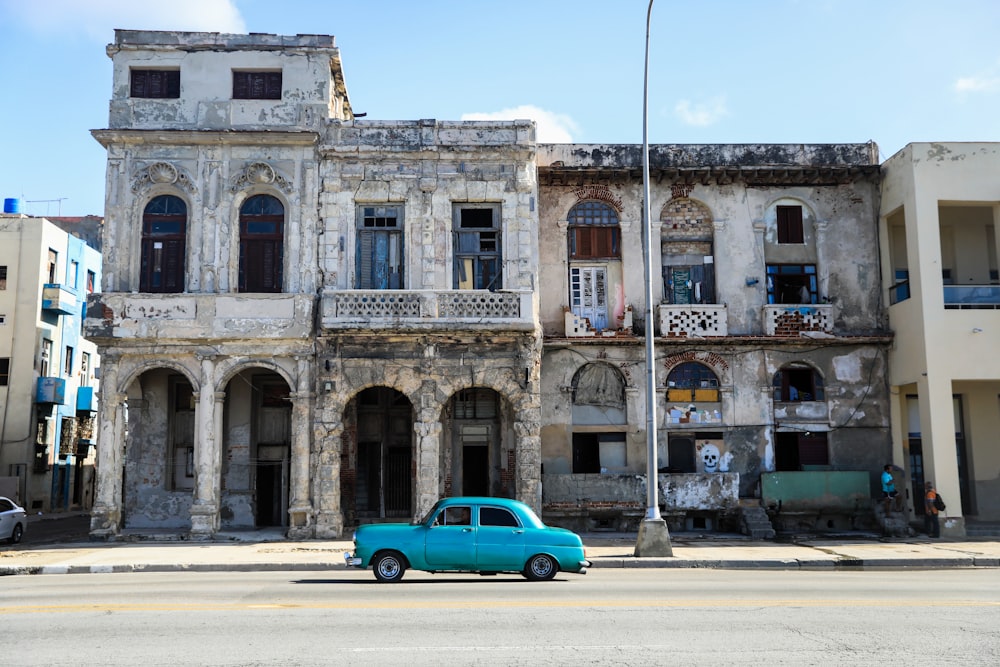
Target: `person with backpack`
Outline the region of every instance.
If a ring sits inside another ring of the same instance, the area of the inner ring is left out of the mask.
[[[925,484],[925,529],[929,537],[934,538],[940,538],[939,512],[945,509],[943,500],[936,491],[932,482],[928,480]]]

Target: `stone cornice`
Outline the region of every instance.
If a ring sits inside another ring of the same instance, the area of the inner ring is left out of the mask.
[[[92,136],[106,148],[119,144],[134,145],[214,145],[265,146],[310,146],[318,143],[319,134],[314,132],[300,131],[225,131],[189,130],[134,130],[100,129],[91,131]]]

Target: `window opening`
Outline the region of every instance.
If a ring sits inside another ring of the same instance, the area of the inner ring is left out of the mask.
[[[781,370],[775,374],[773,383],[774,391],[773,400],[783,402],[822,401],[824,398],[823,379],[814,369],[801,367],[789,367]]]
[[[802,206],[782,206],[778,205],[776,210],[777,218],[777,239],[779,244],[800,244],[804,243],[803,221]]]
[[[276,293],[282,291],[283,271],[284,207],[278,199],[269,195],[257,195],[249,198],[240,208],[240,242],[239,291],[254,293]]]
[[[175,99],[180,97],[180,70],[139,70],[130,70],[130,98],[152,98]]]
[[[10,358],[0,358],[0,386],[8,386],[10,373]]]
[[[4,265],[0,267],[0,290],[7,290],[7,280],[8,266]]]
[[[402,239],[403,207],[393,206],[383,206],[375,207],[367,206],[359,208],[358,221],[357,276],[356,289],[402,289],[403,284],[402,262],[403,258]]]
[[[233,99],[281,99],[282,87],[282,71],[233,71]]]
[[[569,254],[571,260],[588,259],[611,259],[620,257],[620,232],[618,214],[613,208],[601,202],[590,201],[579,203],[572,208],[568,216]]]
[[[47,284],[57,284],[57,274],[58,253],[50,248],[48,254],[47,273],[48,277]]]
[[[815,264],[768,264],[766,268],[767,274],[767,292],[769,304],[813,304],[818,303],[818,287]]]
[[[668,375],[668,401],[672,402],[676,401],[687,402],[695,401],[714,402],[719,402],[719,381],[714,372],[706,366],[697,362],[685,362],[673,368]]]
[[[65,349],[63,374],[68,377],[72,376],[74,349],[72,346],[66,346]]]
[[[453,285],[455,289],[471,290],[476,289],[495,291],[502,288],[500,232],[499,227],[499,205],[484,207],[474,207],[460,206],[456,207],[454,237],[455,267]]]
[[[50,368],[53,345],[53,341],[49,339],[43,339],[42,344],[40,370],[40,376],[45,377],[50,377]]]
[[[182,292],[184,287],[187,212],[185,202],[176,196],[160,195],[151,200],[144,209],[141,257],[140,291],[151,293],[173,293]]]

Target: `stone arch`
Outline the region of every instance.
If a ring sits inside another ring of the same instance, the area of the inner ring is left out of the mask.
[[[127,394],[134,381],[147,371],[154,370],[161,368],[174,371],[184,376],[189,382],[196,393],[201,391],[201,382],[199,374],[186,366],[181,361],[172,359],[157,359],[142,361],[134,364],[128,363],[123,356],[118,365],[118,384],[116,391],[122,394]]]
[[[269,370],[281,376],[288,385],[291,391],[297,391],[298,385],[298,374],[296,370],[291,370],[283,365],[283,361],[289,364],[294,363],[290,360],[279,358],[226,358],[218,363],[216,367],[216,378],[214,392],[224,392],[230,381],[242,372],[259,368]]]
[[[661,270],[664,298],[670,304],[716,304],[714,260],[714,236],[715,230],[713,216],[708,206],[697,200],[686,197],[676,197],[666,203],[660,213],[660,236]]]

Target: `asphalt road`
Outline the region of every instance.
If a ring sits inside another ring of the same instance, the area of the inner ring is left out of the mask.
[[[0,621],[4,629],[4,655],[17,665],[281,665],[326,664],[377,665],[702,665],[735,664],[802,665],[983,665],[1000,663],[1000,579],[994,570],[947,570],[857,572],[606,569],[535,584],[516,576],[433,575],[411,571],[400,585],[379,585],[366,572],[292,573],[285,572],[129,574],[0,578]]]

